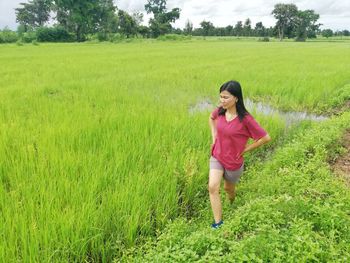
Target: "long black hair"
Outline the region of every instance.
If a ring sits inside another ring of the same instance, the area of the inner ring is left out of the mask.
[[[243,118],[249,113],[246,109],[244,104],[242,91],[240,83],[236,81],[232,80],[223,84],[220,88],[220,93],[224,91],[228,91],[229,93],[237,98],[236,106],[237,114],[239,118],[239,119],[242,123]],[[227,110],[222,107],[222,106],[220,107],[219,108],[219,115],[225,115],[226,111]]]

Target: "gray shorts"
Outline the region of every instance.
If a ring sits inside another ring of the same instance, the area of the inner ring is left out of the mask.
[[[210,169],[215,169],[224,171],[223,178],[224,176],[224,179],[232,183],[238,183],[241,175],[242,175],[244,167],[244,163],[238,170],[229,170],[225,169],[222,165],[217,159],[212,156],[211,155],[210,162]]]

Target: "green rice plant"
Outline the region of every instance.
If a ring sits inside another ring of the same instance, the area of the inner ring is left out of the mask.
[[[193,40],[195,41],[164,43],[160,41],[148,41],[114,44],[55,44],[25,45],[19,48],[15,45],[0,46],[1,75],[0,132],[0,257],[8,261],[110,261],[123,253],[123,249],[140,244],[163,229],[169,221],[181,216],[191,218],[198,215],[207,195],[207,184],[210,135],[207,121],[210,110],[190,115],[189,106],[207,98],[217,98],[219,85],[230,78],[241,81],[246,97],[276,105],[286,109],[321,111],[334,104],[332,97],[347,82],[348,66],[347,46],[342,43],[313,43],[308,46],[297,43],[271,43]],[[258,112],[252,112],[275,140],[285,135],[284,121],[275,116],[266,117]],[[252,167],[266,153],[267,148],[246,157]]]

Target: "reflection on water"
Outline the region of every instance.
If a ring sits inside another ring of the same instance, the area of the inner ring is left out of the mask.
[[[216,107],[215,106],[209,99],[205,99],[198,102],[198,103],[189,107],[189,112],[190,114],[194,114],[200,112],[209,111],[207,110],[212,110]]]
[[[328,117],[320,115],[310,114],[306,112],[285,111],[281,111],[266,104],[259,102],[256,103],[249,99],[245,99],[245,105],[248,111],[254,111],[269,116],[273,115],[277,115],[286,121],[286,125],[289,126],[295,123],[299,122],[303,120],[322,121],[328,119]],[[193,114],[210,110],[213,110],[216,106],[209,99],[205,99],[192,106],[189,109],[189,114]]]

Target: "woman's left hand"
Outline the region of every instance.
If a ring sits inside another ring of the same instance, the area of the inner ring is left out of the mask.
[[[239,158],[243,157],[244,152],[240,153],[239,152],[236,156],[236,160],[241,159]]]

